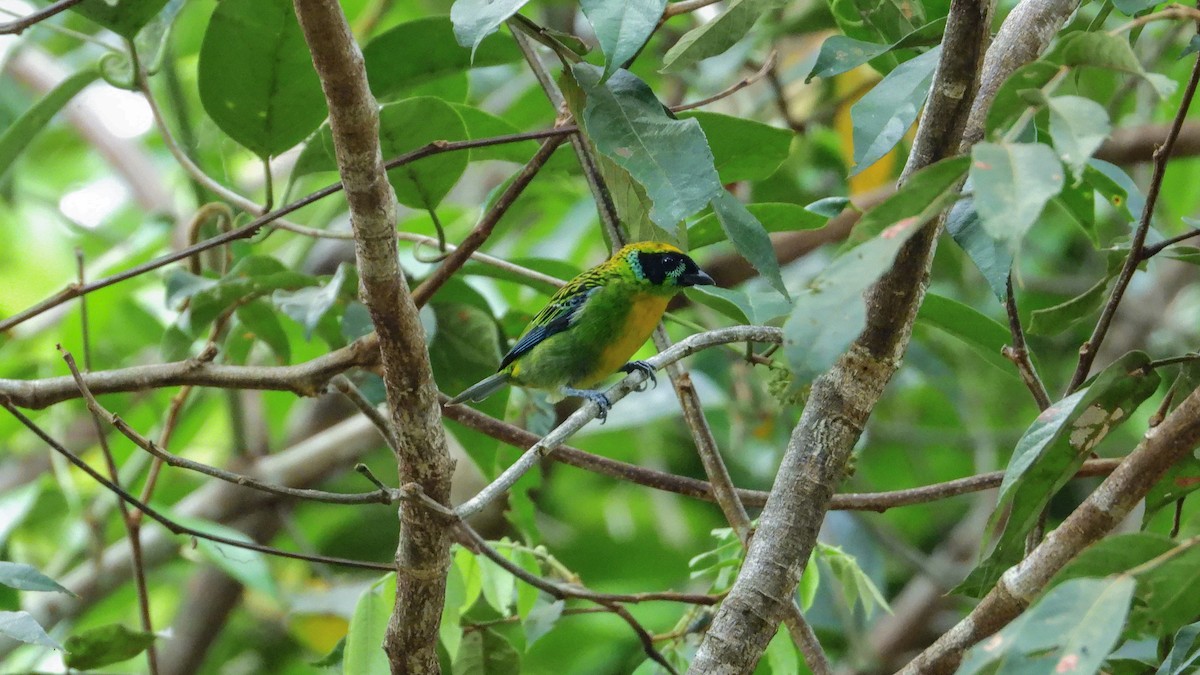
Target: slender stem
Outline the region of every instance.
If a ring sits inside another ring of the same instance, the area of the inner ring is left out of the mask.
[[[1087,378],[1100,347],[1106,336],[1114,316],[1127,288],[1143,258],[1145,242],[1161,190],[1167,165],[1200,81],[1200,55],[1198,55],[1166,139],[1153,155],[1153,172],[1139,223],[1132,240],[1129,253],[1117,278],[1110,296],[1090,337],[1080,348],[1080,354],[1077,366],[1066,392],[1070,394],[1079,388]]]
[[[667,5],[664,11],[662,21],[671,17],[692,12],[705,7],[715,4],[721,0],[683,0],[680,2],[672,3]]]
[[[40,22],[50,18],[82,2],[82,0],[57,0],[57,1],[26,16],[0,25],[0,35],[9,34],[19,35],[26,29]]]
[[[1033,365],[1026,342],[1013,289],[1011,272],[1006,283],[1006,299],[1005,306],[1009,321],[1010,331],[1013,343],[1011,347],[1005,347],[1002,354],[1016,365],[1018,373],[1041,411],[1045,410],[1050,407],[1051,403],[1048,393]]]

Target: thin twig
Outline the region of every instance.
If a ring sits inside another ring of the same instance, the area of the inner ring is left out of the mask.
[[[134,525],[128,505],[118,495],[117,504],[130,547],[130,560],[136,591],[140,623],[144,632],[153,634],[154,630],[150,608],[144,561],[138,527]],[[114,485],[120,485],[119,472],[99,415],[90,405],[91,417],[108,474]],[[146,650],[146,655],[148,670],[151,675],[158,675],[157,649],[151,643]],[[70,352],[57,346],[73,376],[80,382],[83,382],[76,363]]]
[[[399,443],[395,429],[391,422],[375,405],[371,404],[357,387],[344,374],[340,374],[331,379],[331,384],[355,405],[363,415],[367,417],[378,430],[395,452],[399,448]]]
[[[58,453],[101,485],[119,496],[128,504],[140,509],[147,516],[160,524],[173,534],[190,536],[278,557],[364,569],[391,571],[395,569],[394,565],[326,556],[295,553],[251,542],[242,541],[200,531],[177,523],[110,481],[76,455],[56,441],[5,398],[0,398],[0,405],[22,424]]]
[[[19,35],[26,29],[40,22],[50,18],[82,2],[82,0],[57,0],[57,1],[26,16],[0,25],[0,35],[9,34]]]
[[[771,78],[776,67],[777,57],[776,51],[772,50],[763,64],[757,71],[747,76],[721,91],[709,97],[690,103],[671,107],[672,112],[680,112],[705,106],[723,99],[764,78]]]
[[[683,1],[670,4],[665,7],[662,19],[664,21],[674,16],[692,12],[719,2],[721,0],[683,0]]]
[[[1197,55],[1192,71],[1167,137],[1153,155],[1153,172],[1139,223],[1132,239],[1129,252],[1091,336],[1080,348],[1080,354],[1077,366],[1066,392],[1070,394],[1080,387],[1087,378],[1100,347],[1106,336],[1114,316],[1127,288],[1143,258],[1143,249],[1163,183],[1168,162],[1200,80],[1200,55]]]
[[[1051,403],[1048,393],[1033,365],[1026,342],[1013,290],[1012,275],[1010,274],[1006,284],[1006,299],[1005,306],[1009,321],[1010,332],[1013,342],[1012,346],[1006,346],[1001,353],[1015,365],[1023,382],[1032,395],[1041,412],[1050,407]]]

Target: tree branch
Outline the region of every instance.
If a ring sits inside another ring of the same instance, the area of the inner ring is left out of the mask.
[[[380,148],[378,107],[367,82],[362,54],[337,0],[294,0],[295,9],[328,103],[330,126],[338,167],[349,207],[361,288],[378,337],[390,416],[396,432],[399,483],[415,483],[433,502],[448,504],[454,462],[448,451],[423,330],[416,305],[399,266],[395,228],[396,200],[386,173]],[[437,645],[452,540],[440,517],[424,507],[400,503],[401,530],[396,559],[397,598],[384,643],[394,673],[431,673],[439,671]]]
[[[924,292],[940,220],[927,226],[903,247],[893,267],[867,292],[867,323],[864,332],[830,370],[814,381],[808,403],[791,437],[773,488],[737,580],[702,641],[690,673],[739,673],[752,671],[792,601],[792,594],[814,547],[822,519],[866,420],[899,362],[911,334],[911,327]],[[957,151],[978,83],[980,65],[990,28],[991,3],[986,0],[955,0],[951,5],[942,56],[904,176]]]
[[[26,29],[40,22],[50,18],[82,2],[82,0],[57,0],[57,1],[26,16],[12,21],[0,24],[0,35],[9,34],[19,35]]]

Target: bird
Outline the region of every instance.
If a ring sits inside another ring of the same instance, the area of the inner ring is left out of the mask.
[[[716,283],[686,253],[669,243],[650,241],[628,244],[617,251],[606,261],[576,276],[551,297],[547,305],[536,314],[501,361],[497,373],[469,387],[450,400],[449,404],[481,401],[508,384],[549,391],[556,401],[569,395],[597,403],[602,424],[612,404],[604,393],[593,387],[615,372],[644,372],[656,386],[654,368],[644,361],[627,361],[645,343],[663,315],[671,298],[684,288]]]

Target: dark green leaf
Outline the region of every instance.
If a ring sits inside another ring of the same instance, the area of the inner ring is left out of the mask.
[[[121,36],[131,40],[140,30],[166,6],[167,0],[86,0],[73,7],[74,11]]]
[[[1062,160],[1078,178],[1092,155],[1100,146],[1112,131],[1107,113],[1103,106],[1089,99],[1077,96],[1058,96],[1048,99],[1048,106],[1050,113],[1050,136]]]
[[[454,33],[459,45],[470,48],[472,57],[477,52],[485,38],[497,31],[502,24],[519,10],[529,0],[456,0],[451,9],[451,17],[454,27]]]
[[[895,43],[919,28],[926,20],[924,6],[920,3],[915,3],[904,0],[833,0],[829,3],[835,22],[847,36],[868,42],[887,44]],[[888,72],[899,63],[893,55],[888,55],[886,64],[876,62],[876,67],[882,67],[881,72]]]
[[[438,140],[465,140],[469,135],[462,119],[451,105],[435,97],[423,96],[403,100],[383,106],[380,110],[380,141],[384,157],[390,159]],[[450,152],[435,155],[394,168],[388,174],[400,203],[415,209],[433,209],[437,206],[465,171],[469,158],[466,152]],[[297,161],[292,175],[298,176],[313,172],[336,170],[330,128],[326,123],[308,142]]]
[[[1012,341],[1009,329],[971,307],[954,300],[928,292],[919,310],[917,320],[942,330],[960,340],[986,361],[1008,374],[1015,377],[1017,373],[1011,362],[1002,355],[1001,350]]]
[[[189,308],[190,319],[188,325],[191,335],[196,336],[221,313],[236,305],[279,289],[295,289],[317,284],[317,279],[301,273],[291,271],[278,260],[264,256],[249,256],[239,261],[216,285],[193,294]]]
[[[1006,287],[1013,260],[1013,254],[1004,242],[993,237],[983,229],[972,199],[965,199],[952,206],[947,219],[947,231],[980,271],[995,297],[1003,303],[1006,294]],[[964,190],[972,189],[969,180]]]
[[[751,120],[716,113],[698,112],[688,112],[679,114],[679,119],[696,119],[702,128],[714,158],[714,164],[722,183],[726,184],[741,181],[766,179],[776,171],[789,154],[793,132]]]
[[[816,229],[824,226],[828,222],[826,218],[796,204],[782,203],[762,203],[744,205],[750,214],[769,232],[780,232]],[[688,250],[694,250],[726,240],[726,236],[716,213],[709,213],[697,220],[687,231]]]
[[[601,68],[587,64],[577,64],[571,69],[588,98],[582,121],[589,138],[600,152],[628,173],[645,189],[654,205],[649,217],[661,228],[670,231],[683,219],[699,211],[724,191],[713,163],[713,157],[698,121],[673,119],[646,84],[627,71],[618,70],[604,84],[600,84]]]
[[[657,26],[667,2],[666,0],[650,0],[639,2],[629,2],[625,0],[581,0],[582,9],[592,26],[605,57],[605,66],[601,79],[605,80],[619,67],[638,53]]]
[[[1111,278],[1106,276],[1081,295],[1054,306],[1032,312],[1028,330],[1032,334],[1049,336],[1062,333],[1079,322],[1090,317],[1100,310],[1107,296],[1106,291]]]
[[[453,664],[452,675],[518,675],[520,671],[520,655],[506,639],[491,629],[486,628],[465,633]]]
[[[1134,16],[1144,11],[1153,7],[1159,3],[1159,0],[1113,0],[1113,6],[1121,12],[1129,16]]]
[[[0,635],[25,643],[39,645],[59,650],[64,649],[61,645],[48,635],[36,620],[27,611],[0,611]]]
[[[1107,579],[1076,579],[1056,587],[1000,632],[970,650],[958,671],[958,675],[972,675],[1000,670],[1013,673],[1070,673],[1074,675],[1090,675],[1096,673],[1120,637],[1133,595],[1134,581],[1126,576]]]
[[[1189,43],[1181,53],[1179,57],[1181,59],[1191,54],[1200,52],[1200,35],[1194,35],[1189,42]]]
[[[903,137],[916,120],[920,110],[928,96],[941,51],[939,46],[898,66],[851,107],[855,166],[850,175],[860,173],[887,154]]]
[[[1044,57],[1047,61],[1073,67],[1082,66],[1098,67],[1139,76],[1152,85],[1161,98],[1173,93],[1177,85],[1173,80],[1163,75],[1146,71],[1125,37],[1111,34],[1103,31],[1077,31],[1066,36]]]
[[[1144,611],[1136,611],[1129,622],[1131,632],[1162,636],[1169,635],[1195,620],[1200,611],[1200,576],[1195,571],[1200,568],[1200,547],[1193,543],[1178,547],[1176,554],[1165,557],[1138,574],[1138,597],[1145,607]]]
[[[810,73],[804,81],[809,82],[815,77],[827,78],[847,72],[887,52],[907,48],[935,45],[939,43],[946,24],[946,18],[940,18],[919,28],[893,44],[879,44],[856,39],[842,35],[835,35],[827,38],[821,47],[817,58]]]
[[[0,178],[3,178],[27,146],[51,120],[73,97],[99,77],[99,71],[93,67],[74,74],[64,80],[43,96],[11,124],[6,127],[0,135]]]
[[[413,87],[475,67],[493,66],[519,60],[522,56],[510,36],[494,35],[483,40],[473,54],[455,41],[454,27],[449,16],[431,16],[399,24],[375,36],[363,47],[363,56],[372,92],[377,98],[384,99],[397,95],[409,94]]]
[[[1042,90],[1060,71],[1060,67],[1044,61],[1035,61],[1019,68],[1002,83],[987,114],[986,128],[989,136],[996,137],[1007,130],[1031,106],[1025,95],[1029,90]]]
[[[862,293],[890,267],[901,246],[927,222],[938,214],[956,195],[955,188],[967,166],[967,158],[959,157],[941,161],[915,174],[897,193],[865,215],[858,226],[862,231],[878,235],[840,255],[809,283],[809,287],[796,295],[792,312],[784,327],[784,351],[793,374],[793,387],[799,387],[826,370],[861,332],[865,324],[865,305]]]
[[[1007,143],[1003,144],[979,143],[972,149],[971,181],[974,192],[974,205],[980,217],[983,229],[991,236],[1007,243],[1014,251],[1026,232],[1035,222],[1048,201],[1060,192],[1064,181],[1062,167],[1050,146],[1039,144]]]
[[[478,108],[461,104],[451,104],[452,108],[459,114],[465,126],[467,138],[473,140],[516,134],[520,131],[507,121]],[[527,140],[519,142],[499,144],[492,146],[473,148],[469,151],[470,161],[501,160],[522,163],[526,162],[537,150],[537,141]]]
[[[212,288],[221,282],[217,279],[192,274],[176,266],[168,272],[165,284],[166,288],[165,306],[172,309],[178,308],[184,300],[187,300],[198,293]]]
[[[713,210],[727,238],[735,248],[768,283],[785,297],[789,296],[782,279],[774,247],[765,229],[737,198],[722,190],[712,201]]]
[[[680,70],[707,58],[723,53],[744,37],[759,19],[780,4],[782,0],[731,0],[719,15],[686,33],[679,40],[663,57],[663,72]]]
[[[1156,391],[1160,380],[1156,371],[1145,368],[1151,360],[1144,352],[1132,352],[1123,356],[1100,373],[1089,387],[1058,402],[1042,413],[1020,439],[1009,462],[989,529],[994,529],[1003,521],[1003,529],[985,560],[978,565],[955,591],[979,597],[989,590],[1005,569],[1019,561],[1024,551],[1025,538],[1052,497],[1071,478],[1098,443],[1113,429],[1123,423],[1142,402]]]
[[[244,328],[251,333],[250,337],[259,339],[269,347],[282,364],[289,364],[291,359],[290,342],[271,304],[260,298],[235,309],[235,315]],[[286,291],[276,291],[281,293]]]
[[[1145,499],[1145,513],[1144,520],[1148,520],[1158,510],[1183,498],[1200,488],[1200,458],[1194,450],[1188,457],[1173,464],[1151,489]]]
[[[214,12],[204,36],[198,67],[198,84],[201,101],[209,115],[226,134],[262,158],[277,155],[297,144],[317,128],[327,114],[325,99],[291,2],[287,0],[222,0]]]
[[[1091,577],[1104,577],[1124,573],[1141,565],[1174,548],[1174,542],[1166,536],[1145,532],[1109,536],[1086,548],[1068,563],[1053,578],[1050,587],[1072,579]]]
[[[0,561],[0,584],[19,590],[30,591],[58,592],[73,595],[73,593],[31,566],[14,562]]]
[[[156,637],[153,633],[131,630],[120,624],[110,624],[73,635],[66,640],[64,646],[67,652],[64,661],[67,667],[82,670],[91,670],[127,660],[138,655],[155,642]]]

